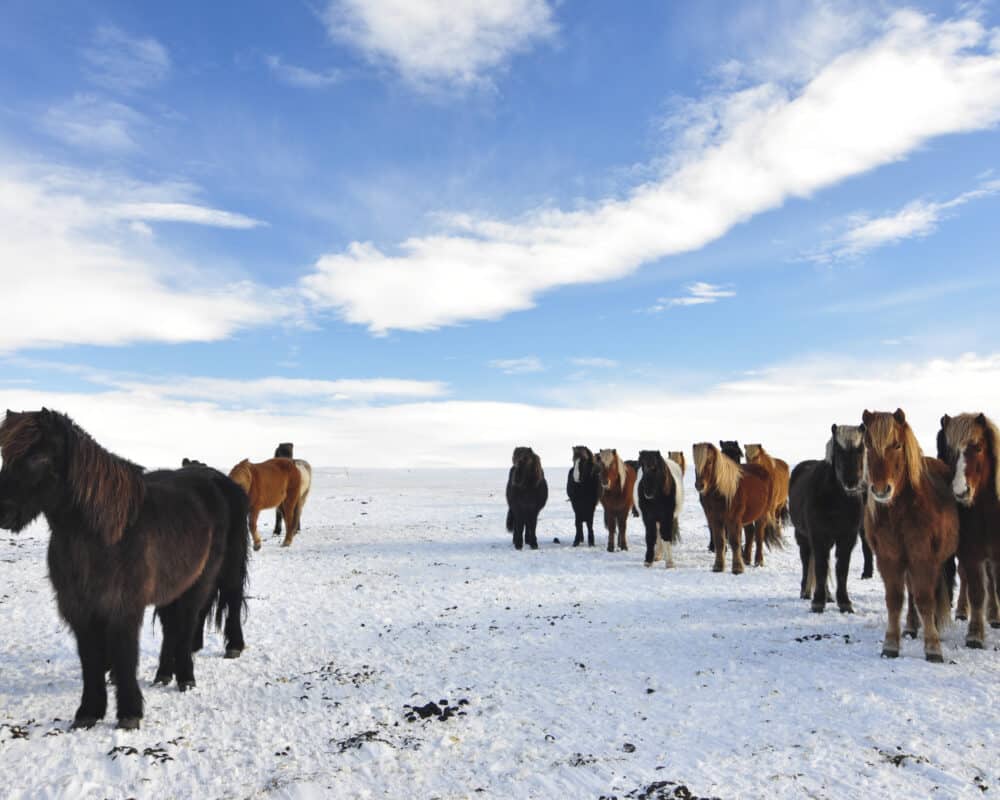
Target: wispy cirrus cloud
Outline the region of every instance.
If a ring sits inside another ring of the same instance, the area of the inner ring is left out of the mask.
[[[248,229],[267,224],[261,221],[242,214],[184,202],[134,202],[113,206],[111,210],[113,214],[124,219],[139,221],[170,222],[180,222],[215,227],[238,229]]]
[[[647,310],[652,313],[657,313],[672,307],[701,305],[714,303],[721,299],[734,297],[736,292],[727,286],[713,284],[705,282],[696,282],[685,286],[689,294],[678,297],[660,297],[655,304]]]
[[[1000,180],[993,180],[982,184],[979,188],[965,192],[949,200],[937,202],[922,200],[914,200],[898,210],[881,216],[872,217],[865,214],[855,214],[848,220],[847,229],[838,237],[815,252],[807,255],[807,259],[819,263],[829,263],[837,261],[857,259],[878,248],[897,244],[907,239],[925,237],[935,232],[940,222],[962,205],[1000,193]]]
[[[171,60],[167,48],[153,37],[134,36],[113,25],[102,25],[96,29],[89,44],[83,51],[87,77],[94,83],[110,90],[127,93],[151,87],[160,83],[166,79],[171,69]]]
[[[313,90],[327,88],[338,83],[343,79],[339,70],[316,71],[300,66],[288,63],[278,56],[274,55],[265,56],[265,62],[273,75],[282,83],[296,88]]]
[[[138,150],[136,131],[147,123],[146,116],[127,105],[87,93],[78,93],[68,100],[50,107],[42,117],[41,124],[46,132],[66,143],[83,149],[116,152]]]
[[[576,357],[569,360],[575,366],[586,368],[610,369],[619,366],[619,362],[615,360],[601,357]]]
[[[553,36],[556,30],[552,8],[547,0],[461,0],[445,3],[434,0],[331,0],[323,16],[329,36],[353,46],[372,62],[387,64],[412,84],[420,88],[471,86],[487,79],[489,74],[501,67],[515,54]]]
[[[322,256],[302,283],[303,292],[316,307],[335,309],[345,321],[366,326],[377,336],[392,330],[430,330],[470,320],[493,319],[533,306],[539,294],[562,286],[616,280],[659,258],[697,250],[757,214],[905,157],[933,137],[990,127],[1000,120],[1000,53],[994,45],[995,34],[973,17],[941,22],[911,10],[894,13],[872,38],[868,36],[817,69],[805,84],[766,83],[718,97],[714,113],[696,136],[685,140],[682,154],[666,174],[636,187],[623,198],[610,198],[579,211],[539,210],[514,223],[452,214],[440,233],[408,238],[386,251],[369,242],[353,242],[343,251]]]
[[[500,370],[505,374],[524,374],[544,371],[545,367],[539,358],[535,356],[526,356],[526,357],[503,359],[497,359],[489,361],[488,365],[493,368]]]

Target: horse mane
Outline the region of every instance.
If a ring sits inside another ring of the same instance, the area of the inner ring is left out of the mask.
[[[887,412],[872,412],[866,422],[868,434],[873,448],[883,453],[893,437],[894,428],[898,426],[902,432],[904,455],[908,480],[914,488],[919,487],[926,473],[926,468],[922,450],[912,430],[901,411],[895,414]],[[901,422],[896,415],[903,416]]]
[[[252,472],[249,460],[245,458],[235,465],[229,472],[229,478],[241,486],[248,495],[252,485]]]
[[[602,449],[599,453],[599,457],[606,469],[611,469],[612,465],[615,465],[619,476],[619,487],[623,492],[626,486],[627,476],[626,464],[620,457],[614,449]]]
[[[680,467],[682,476],[686,471],[686,460],[683,451],[668,451],[668,459],[676,463]]]
[[[949,418],[947,424],[943,429],[947,445],[953,452],[958,453],[962,452],[969,441],[974,438],[975,432],[981,428],[994,460],[994,487],[997,497],[1000,498],[1000,444],[1000,430],[985,414],[964,413]]]
[[[863,441],[863,431],[860,426],[850,425],[834,425],[831,436],[826,445],[825,456],[825,461],[831,465],[833,461],[834,448],[835,442],[843,448],[853,446],[858,447],[862,445]]]
[[[23,456],[35,444],[43,439],[47,433],[60,436],[65,446],[67,470],[66,480],[74,503],[88,524],[108,546],[116,544],[122,538],[125,529],[138,515],[145,497],[145,485],[142,479],[143,468],[106,450],[66,415],[46,409],[8,417],[0,430],[0,444],[4,459],[12,462]]]
[[[722,453],[712,444],[707,442],[694,445],[693,451],[695,460],[696,476],[701,474],[708,459],[709,452],[715,452],[715,473],[712,477],[714,486],[724,498],[728,505],[737,492],[744,468],[728,457],[723,457]]]
[[[774,459],[765,449],[760,443],[753,443],[744,445],[744,452],[747,463],[759,463],[771,469],[774,469]]]

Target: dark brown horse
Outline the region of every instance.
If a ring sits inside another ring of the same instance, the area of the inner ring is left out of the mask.
[[[900,619],[905,589],[909,596],[905,634],[915,637],[921,620],[924,626],[925,657],[928,661],[943,662],[938,628],[950,621],[951,587],[946,567],[958,547],[958,512],[950,489],[951,469],[938,458],[925,458],[901,408],[892,413],[863,411],[866,479],[868,494],[864,517],[865,533],[884,583],[888,620],[882,655],[889,658],[898,657],[900,647]]]
[[[760,443],[745,445],[746,460],[748,464],[756,464],[768,470],[772,478],[772,485],[767,524],[776,529],[766,532],[765,525],[754,525],[754,534],[756,546],[754,566],[764,566],[764,547],[765,539],[782,545],[782,526],[790,521],[788,503],[790,473],[788,463],[770,455]],[[744,560],[749,564],[751,551],[751,541],[748,536],[744,546]]]
[[[0,430],[0,527],[18,532],[41,514],[49,524],[48,568],[59,611],[76,637],[84,684],[81,702],[74,718],[74,728],[89,728],[105,716],[107,704],[105,673],[110,666],[116,678],[118,727],[138,729],[143,712],[143,700],[136,676],[139,632],[146,607],[154,604],[164,632],[156,683],[168,683],[175,675],[181,692],[195,685],[192,656],[194,642],[210,605],[216,604],[218,623],[225,614],[226,657],[237,657],[244,647],[241,620],[248,551],[245,495],[235,484],[216,470],[198,466],[144,473],[141,467],[107,452],[65,415],[45,410],[20,414],[8,411]]]
[[[290,442],[281,442],[276,448],[274,454],[274,458],[287,458],[292,459],[294,451],[294,443]],[[275,510],[275,521],[273,531],[273,536],[280,536],[282,532],[282,510],[279,505]]]
[[[958,567],[962,583],[962,591],[967,597],[969,623],[965,644],[972,649],[984,647],[987,591],[995,607],[996,587],[992,578],[997,575],[1000,564],[1000,471],[997,466],[1000,455],[1000,430],[982,413],[942,417],[938,451],[954,469],[952,491],[958,503],[959,526]],[[958,610],[962,611],[961,597]]]
[[[742,528],[768,519],[771,490],[771,476],[764,468],[757,465],[741,465],[723,454],[710,443],[705,442],[693,445],[693,459],[695,467],[695,482],[713,540],[715,556],[713,571],[720,572],[725,569],[725,542],[727,537],[732,553],[732,573],[739,574],[745,570],[740,544]]]
[[[512,465],[509,471],[506,493],[508,509],[506,520],[506,528],[513,536],[513,543],[516,550],[521,550],[526,542],[531,550],[538,550],[537,533],[538,515],[547,503],[548,495],[548,487],[539,457],[529,446],[519,446],[514,448],[512,455]]]
[[[604,512],[605,525],[608,532],[608,552],[615,552],[615,534],[617,533],[618,548],[624,551],[628,549],[626,531],[629,512],[634,509],[634,489],[636,481],[636,470],[622,460],[615,449],[600,449],[598,457],[601,478],[602,492],[600,499]]]
[[[299,529],[302,506],[302,474],[299,468],[291,459],[281,457],[254,464],[245,458],[231,469],[229,477],[242,487],[249,499],[249,523],[255,551],[261,549],[261,540],[257,532],[258,514],[263,510],[279,506],[285,522],[285,537],[281,546],[286,547],[291,544]]]

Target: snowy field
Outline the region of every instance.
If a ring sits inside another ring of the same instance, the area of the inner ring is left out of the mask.
[[[572,548],[572,512],[564,499],[565,469],[548,469],[552,497],[539,526],[540,551],[515,552],[503,527],[505,471],[319,471],[295,546],[280,550],[266,525],[264,549],[252,557],[245,653],[236,662],[221,659],[221,637],[213,631],[196,660],[197,690],[186,694],[151,686],[161,634],[146,617],[139,674],[147,706],[141,731],[116,732],[113,715],[91,731],[67,732],[81,688],[75,645],[58,619],[45,572],[45,526],[0,537],[0,794],[9,798],[368,798],[979,797],[1000,792],[998,631],[990,631],[986,651],[963,648],[964,624],[944,631],[945,665],[926,664],[920,642],[906,641],[900,660],[879,659],[885,616],[880,580],[860,582],[860,547],[855,554],[850,587],[858,614],[812,614],[798,595],[798,555],[788,530],[788,548],[741,576],[711,574],[703,514],[690,487],[674,570],[644,568],[641,525],[630,519],[630,552]],[[408,708],[444,701],[443,713],[408,722]]]

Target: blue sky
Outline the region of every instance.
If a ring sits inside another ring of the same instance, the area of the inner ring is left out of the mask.
[[[296,437],[319,463],[398,464],[473,464],[502,464],[514,443],[534,443],[551,463],[567,463],[570,445],[686,447],[700,437],[762,439],[794,458],[819,452],[830,422],[855,422],[864,406],[903,405],[928,434],[941,413],[988,407],[1000,388],[996,302],[1000,292],[1000,10],[995,3],[708,2],[697,4],[469,0],[460,3],[333,0],[270,5],[8,3],[0,35],[0,257],[8,309],[0,324],[5,406],[60,408],[138,460],[167,463],[197,451],[220,462],[267,455],[273,441]]]

